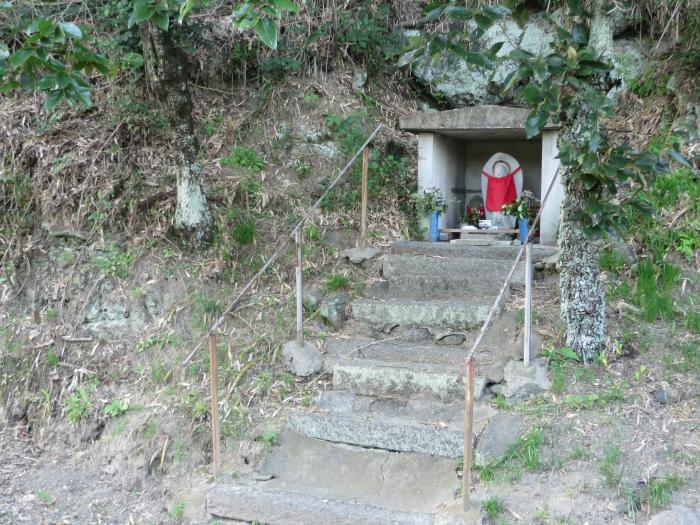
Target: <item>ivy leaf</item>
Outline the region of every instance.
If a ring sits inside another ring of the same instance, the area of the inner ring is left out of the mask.
[[[195,1],[197,0],[185,0],[180,7],[177,21],[181,25],[184,19],[194,7]]]
[[[0,1],[0,10],[4,10],[11,9],[13,6],[11,2],[7,1]]]
[[[169,27],[169,15],[165,12],[159,11],[154,13],[152,16],[152,20],[154,24],[162,30],[167,31]]]
[[[10,59],[10,63],[13,67],[17,68],[22,66],[32,55],[32,50],[30,49],[21,48],[14,53]]]
[[[138,68],[144,65],[144,59],[142,55],[134,52],[130,52],[121,58],[123,64],[129,67]]]
[[[4,60],[10,56],[10,52],[8,47],[4,42],[0,42],[0,60]]]
[[[294,13],[299,12],[299,7],[291,0],[272,0],[272,4],[278,9],[288,11]]]
[[[450,6],[445,12],[452,18],[460,20],[471,20],[476,13],[475,9],[456,6]]]
[[[40,80],[38,84],[38,88],[43,91],[49,91],[57,88],[56,76],[52,74],[47,74]]]
[[[155,11],[155,8],[151,7],[146,0],[134,0],[134,7],[132,15],[129,20],[129,27],[135,24],[139,24],[151,18]]]
[[[63,98],[63,92],[59,90],[60,91],[54,91],[49,94],[46,99],[44,103],[44,107],[46,111],[50,111],[54,109]]]
[[[403,67],[413,62],[418,55],[424,50],[420,49],[415,49],[403,54],[396,63],[396,67]]]
[[[267,18],[269,19],[260,19],[255,27],[256,32],[264,44],[273,49],[276,49],[277,45],[277,25],[274,20]]]
[[[548,117],[547,113],[540,110],[530,113],[526,121],[525,127],[526,133],[526,137],[529,139],[534,137],[539,134],[541,130],[546,123]]]
[[[582,45],[587,45],[589,38],[589,34],[588,30],[585,25],[581,24],[575,24],[572,30],[572,41],[577,44]]]
[[[83,33],[77,25],[73,23],[69,23],[61,22],[59,25],[65,34],[73,38],[79,39],[83,39]]]

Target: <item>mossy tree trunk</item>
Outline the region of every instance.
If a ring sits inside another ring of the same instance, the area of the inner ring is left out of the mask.
[[[201,247],[210,237],[212,220],[208,205],[200,181],[202,174],[201,165],[198,159],[199,148],[195,133],[192,112],[192,102],[188,79],[188,58],[177,42],[176,27],[172,27],[167,31],[163,31],[149,21],[141,26],[146,77],[148,88],[166,105],[176,141],[177,171],[177,203],[174,223],[186,244],[193,248]]]

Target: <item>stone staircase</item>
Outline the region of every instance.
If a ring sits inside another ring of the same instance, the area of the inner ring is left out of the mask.
[[[367,297],[354,301],[348,337],[327,340],[324,357],[327,370],[332,370],[333,389],[318,398],[313,408],[290,413],[278,445],[258,468],[256,479],[220,480],[206,495],[206,511],[211,522],[254,522],[275,525],[363,525],[460,523],[451,512],[460,490],[459,468],[463,451],[464,386],[462,370],[469,343],[486,317],[517,252],[518,247],[457,245],[400,241],[383,260],[383,283],[367,291]],[[489,330],[480,349],[475,393],[478,400],[488,386],[503,382],[506,365],[519,357],[513,349],[518,320],[514,312],[504,312]],[[473,444],[496,412],[489,404],[476,401]],[[552,250],[536,246],[535,260],[550,255]],[[520,268],[515,281],[523,280]]]

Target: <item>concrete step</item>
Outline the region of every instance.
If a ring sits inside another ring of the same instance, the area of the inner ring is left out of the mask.
[[[375,299],[360,299],[352,303],[352,315],[355,320],[374,329],[389,334],[396,326],[427,329],[437,340],[449,334],[460,333],[465,333],[480,327],[488,315],[494,298],[483,298],[477,301],[441,300],[430,300],[426,301],[402,299],[379,300]]]
[[[501,259],[514,260],[520,248],[519,246],[484,246],[456,243],[413,241],[399,241],[393,243],[391,247],[391,254],[429,255],[448,257],[468,257],[494,260]],[[543,245],[533,244],[533,262],[537,262],[556,253],[556,248]]]
[[[463,438],[464,404],[460,402],[447,404],[421,399],[381,398],[362,396],[342,391],[330,391],[318,398],[315,411],[299,411],[290,413],[287,420],[287,427],[295,432],[311,437],[333,442],[403,452],[411,452],[459,459],[463,454]],[[473,441],[496,411],[492,406],[476,402],[475,407],[475,421]]]
[[[220,482],[207,495],[207,508],[209,513],[220,518],[267,523],[271,525],[316,525],[333,523],[346,525],[401,524],[420,525],[432,523],[431,514],[440,506],[454,501],[454,491],[460,485],[456,473],[458,460],[411,453],[400,453],[336,444],[303,436],[294,432],[284,431],[280,437],[280,446],[275,448],[258,470],[261,474],[271,476],[270,480],[249,484]]]
[[[387,288],[385,297],[389,299],[402,299],[425,300],[429,299],[448,300],[459,300],[471,302],[483,302],[494,299],[507,275],[498,273],[493,277],[485,278],[481,281],[468,277],[430,276],[426,275],[414,275],[408,274],[390,277],[387,281]],[[521,280],[524,286],[524,275],[519,278],[513,277],[512,284],[519,285]],[[510,293],[510,286],[506,291]]]
[[[346,390],[357,394],[369,396],[419,397],[448,402],[458,402],[464,399],[465,393],[464,375],[459,365],[434,363],[409,363],[401,361],[390,361],[362,358],[350,358],[337,363],[333,368],[333,388],[339,390]],[[486,383],[484,376],[476,375],[475,399],[480,399]]]

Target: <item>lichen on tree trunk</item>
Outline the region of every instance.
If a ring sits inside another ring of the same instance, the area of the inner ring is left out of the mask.
[[[176,42],[175,28],[171,27],[168,31],[163,31],[150,22],[142,24],[142,37],[147,85],[167,107],[176,142],[175,152],[178,167],[177,178],[177,203],[174,223],[186,244],[194,248],[202,246],[210,236],[212,220],[207,201],[201,186],[201,165],[198,159],[199,148],[195,133],[192,112],[192,102],[189,87],[187,56]]]
[[[585,192],[580,174],[570,168],[562,166],[560,174],[564,188],[564,197],[561,209],[561,218],[558,242],[559,246],[561,315],[566,327],[566,344],[580,355],[586,361],[603,349],[606,330],[604,290],[599,278],[598,248],[584,233],[575,217],[576,212],[585,211]],[[559,140],[571,143],[576,141],[575,125],[561,131]]]

